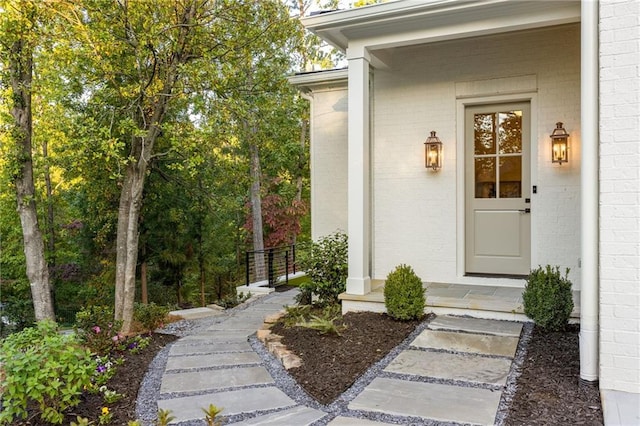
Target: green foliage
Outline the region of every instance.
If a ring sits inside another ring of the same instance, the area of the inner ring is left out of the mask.
[[[564,277],[560,274],[559,266],[554,267],[547,265],[544,269],[540,266],[529,274],[523,295],[524,313],[543,329],[549,331],[556,331],[564,329],[567,324],[574,306],[572,296],[572,283],[568,279],[569,268],[566,269]]]
[[[324,307],[319,315],[308,313],[308,320],[306,317],[294,325],[319,331],[322,334],[332,334],[340,336],[342,331],[343,331],[348,327],[344,324],[340,323],[342,319],[341,311],[341,307],[339,304],[329,305]]]
[[[152,302],[148,304],[136,303],[134,306],[134,319],[140,323],[143,332],[152,331],[163,326],[166,317],[170,310],[168,307],[155,304]]]
[[[105,306],[92,306],[83,309],[76,314],[76,319],[75,330],[82,343],[86,346],[93,352],[100,355],[106,355],[113,351],[117,346],[118,342],[121,338],[119,333],[121,322],[114,320],[113,308]]]
[[[159,409],[158,411],[157,426],[168,426],[170,422],[174,420],[175,416],[172,415],[170,410]]]
[[[28,405],[37,408],[42,419],[52,424],[61,424],[64,418],[63,411],[79,404],[83,389],[91,385],[91,378],[97,364],[91,359],[91,352],[80,345],[74,336],[64,336],[59,334],[55,323],[48,321],[38,322],[37,328],[29,328],[8,337],[1,343],[0,362],[3,366],[5,377],[0,384],[3,389],[3,410],[0,414],[0,424],[9,424],[16,418],[26,418]]]
[[[410,266],[404,264],[399,266],[387,276],[384,289],[385,306],[387,310],[388,315],[395,319],[404,320],[420,319],[424,315],[425,299],[425,295],[422,280],[418,277]]]
[[[223,408],[219,408],[212,404],[211,403],[207,409],[201,409],[205,414],[205,421],[208,426],[219,426],[223,423],[219,420],[216,420],[216,418],[223,410]]]
[[[309,317],[311,312],[311,304],[300,304],[302,305],[290,306],[285,306],[285,315],[283,318],[283,325],[286,327],[291,327],[295,326],[299,323],[306,321]]]
[[[304,299],[308,299],[310,294],[317,296],[320,304],[330,305],[339,303],[338,296],[346,290],[346,281],[348,274],[348,265],[347,261],[348,251],[347,235],[341,232],[337,232],[331,235],[322,238],[317,242],[313,243],[308,254],[302,256],[301,265],[311,280],[300,285],[302,297],[298,299],[301,303]]]
[[[216,302],[217,305],[222,307],[226,309],[229,309],[239,305],[244,302],[251,298],[252,296],[251,292],[245,293],[241,292],[239,293],[235,292],[224,297]]]

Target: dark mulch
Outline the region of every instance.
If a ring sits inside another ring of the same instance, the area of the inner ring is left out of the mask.
[[[334,334],[322,334],[318,331],[301,327],[284,328],[282,324],[276,324],[272,331],[283,337],[282,343],[302,359],[302,367],[292,369],[288,371],[309,394],[323,404],[329,404],[352,385],[369,367],[382,358],[392,349],[404,340],[415,328],[419,322],[415,321],[402,322],[394,320],[387,315],[368,312],[348,313],[343,318],[343,323],[347,328],[338,336]]]
[[[151,340],[148,346],[137,354],[123,353],[124,363],[117,368],[116,373],[107,384],[108,389],[113,390],[125,396],[115,403],[105,404],[101,394],[85,394],[80,405],[69,410],[62,425],[67,425],[76,420],[77,416],[86,418],[98,425],[98,418],[103,407],[107,406],[112,416],[111,425],[126,425],[128,421],[135,420],[135,408],[138,390],[149,365],[159,351],[165,346],[179,337],[171,335],[153,333],[149,336]],[[40,420],[38,415],[30,416],[28,421],[15,422],[11,425],[47,426],[50,424]]]
[[[573,325],[563,332],[544,333],[536,326],[528,346],[521,376],[517,379],[517,389],[511,404],[505,424],[510,426],[529,425],[569,424],[578,425],[603,425],[603,417],[598,387],[580,382],[579,377],[580,366],[579,361],[579,343],[578,338],[579,326]]]

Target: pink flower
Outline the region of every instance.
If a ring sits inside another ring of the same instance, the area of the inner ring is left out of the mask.
[[[112,338],[113,341],[116,342],[119,340],[119,336],[118,335],[114,335]]]
[[[97,334],[101,332],[101,330],[99,326],[95,326],[91,328],[93,329],[92,330]]]

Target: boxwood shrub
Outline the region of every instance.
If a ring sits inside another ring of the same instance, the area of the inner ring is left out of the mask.
[[[403,264],[399,266],[387,276],[384,291],[385,304],[388,315],[395,319],[404,320],[420,319],[424,314],[424,309],[426,300],[422,280],[418,277],[410,266]]]

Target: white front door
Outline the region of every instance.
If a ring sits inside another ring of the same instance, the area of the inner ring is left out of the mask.
[[[467,274],[488,274],[527,275],[530,270],[530,231],[531,227],[530,182],[530,103],[514,103],[467,107],[465,113],[465,263]]]

